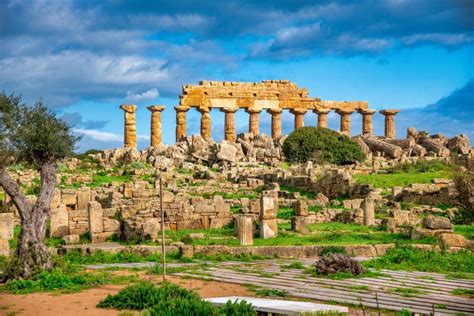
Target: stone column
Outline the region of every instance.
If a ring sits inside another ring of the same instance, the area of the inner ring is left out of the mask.
[[[318,115],[317,126],[317,127],[326,128],[327,128],[327,117],[328,113],[332,110],[328,109],[315,109],[312,111]]]
[[[304,115],[307,111],[307,109],[293,109],[289,111],[293,114],[294,114],[295,118],[294,128],[296,129],[302,127],[304,127]]]
[[[395,138],[396,134],[396,131],[394,118],[397,113],[399,113],[399,110],[391,109],[389,110],[381,110],[380,113],[385,116],[385,137],[388,138]]]
[[[176,114],[176,142],[182,141],[181,140],[185,137],[186,137],[187,132],[186,131],[186,113],[189,109],[190,108],[186,107],[177,106],[176,108],[175,106]]]
[[[364,226],[373,226],[375,222],[375,213],[374,200],[371,196],[367,196],[362,203],[363,215],[363,222]]]
[[[369,135],[373,134],[373,129],[372,118],[373,114],[377,111],[373,110],[367,109],[361,109],[357,111],[362,115],[362,135]]]
[[[245,110],[247,111],[245,112],[249,113],[249,132],[256,136],[259,134],[259,115],[261,111],[262,110],[249,108]]]
[[[279,109],[268,109],[267,112],[271,114],[272,119],[271,120],[271,130],[272,138],[275,139],[279,138],[281,135],[281,125],[282,109],[277,108]]]
[[[165,107],[160,105],[151,105],[153,106],[148,106],[147,109],[152,113],[151,118],[151,129],[150,146],[152,147],[156,147],[160,144],[162,143],[162,134],[161,113]]]
[[[259,229],[260,233],[260,237],[264,239],[273,238],[277,237],[278,235],[277,216],[276,211],[277,213],[275,202],[275,191],[262,191],[260,198],[260,217],[259,215],[260,222]]]
[[[124,148],[137,148],[136,139],[136,124],[135,113],[137,109],[137,105],[126,105],[124,104],[119,107],[124,111],[124,118],[125,122],[124,129]]]
[[[253,245],[253,229],[252,218],[244,215],[237,218],[237,222],[238,234],[240,241],[240,245],[243,246],[248,246]]]
[[[336,111],[340,116],[340,132],[350,137],[350,116],[353,111],[342,110],[338,110]]]
[[[201,114],[201,119],[200,132],[203,139],[207,141],[211,139],[211,126],[210,109],[208,108],[198,108],[198,110]]]
[[[235,142],[236,137],[235,132],[235,119],[234,115],[238,108],[222,108],[221,111],[225,113],[225,140],[228,141]]]

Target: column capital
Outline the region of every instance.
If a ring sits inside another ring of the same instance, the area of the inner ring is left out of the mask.
[[[201,106],[203,107],[197,107],[196,110],[202,114],[204,113],[208,113],[213,109],[206,106]]]
[[[371,115],[375,113],[376,111],[377,110],[367,109],[359,109],[358,112],[359,113],[363,115]]]
[[[250,108],[246,108],[245,111],[250,114],[257,114],[261,113],[262,109]]]
[[[269,108],[271,109],[267,109],[267,112],[271,114],[279,114],[283,112],[283,109],[279,108]]]
[[[294,109],[290,109],[290,113],[295,114],[303,114],[307,113],[308,109],[296,108]]]
[[[328,114],[331,110],[332,109],[317,108],[312,110],[314,114],[315,113],[319,115],[320,114]]]
[[[385,110],[380,110],[379,113],[386,116],[395,115],[401,111],[397,109],[387,109]]]
[[[162,105],[150,105],[152,106],[148,106],[147,109],[152,112],[160,112],[164,110],[166,108]]]
[[[176,106],[173,108],[177,111],[175,112],[187,112],[190,108],[191,107],[181,106]]]
[[[337,113],[340,115],[349,115],[353,113],[355,111],[349,110],[337,109],[336,112]]]
[[[137,106],[132,104],[122,104],[121,106],[120,104],[120,109],[121,109],[128,113],[135,113],[137,109]]]
[[[220,111],[226,113],[234,113],[240,108],[220,108]]]

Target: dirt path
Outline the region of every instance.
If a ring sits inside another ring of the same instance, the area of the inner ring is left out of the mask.
[[[66,294],[37,293],[24,295],[0,294],[0,315],[32,315],[36,316],[75,315],[85,315],[89,316],[102,315],[118,315],[119,311],[96,308],[96,304],[109,294],[114,294],[124,287],[124,285],[107,285],[91,289],[76,293]],[[233,295],[240,296],[252,296],[252,292],[248,291],[245,287],[235,284],[211,281],[207,282],[202,280],[188,279],[181,279],[178,277],[170,277],[169,281],[178,284],[187,289],[191,289],[195,290],[204,298],[210,297],[229,296]],[[153,281],[159,282],[161,278],[153,278]]]

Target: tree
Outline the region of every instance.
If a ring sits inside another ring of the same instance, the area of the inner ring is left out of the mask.
[[[29,106],[21,102],[21,98],[13,95],[9,96],[2,92],[0,96],[0,185],[9,196],[17,209],[20,217],[21,227],[17,248],[13,257],[4,274],[6,279],[31,277],[38,271],[51,269],[53,265],[49,252],[45,244],[46,224],[51,215],[51,202],[56,184],[57,161],[73,154],[73,150],[78,138],[72,135],[70,126],[56,117],[41,101],[33,106]],[[8,174],[8,167],[16,163],[20,163],[39,170],[40,174],[40,191],[35,203],[30,203],[19,184]]]

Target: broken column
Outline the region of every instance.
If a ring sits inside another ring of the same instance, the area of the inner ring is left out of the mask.
[[[224,125],[225,131],[225,140],[229,141],[234,142],[236,138],[235,131],[235,117],[234,115],[238,108],[222,108],[221,111],[225,113],[225,127]]]
[[[176,142],[180,142],[183,138],[185,138],[187,133],[186,130],[186,113],[189,109],[189,107],[187,107],[177,106],[176,108],[175,106],[176,114]]]
[[[293,201],[292,207],[295,212],[295,217],[294,215],[291,219],[291,229],[296,232],[303,234],[308,234],[309,232],[307,225],[306,218],[309,214],[308,208],[307,204],[305,200],[298,200],[294,202]]]
[[[350,115],[351,115],[353,111],[343,110],[336,110],[336,111],[340,116],[340,132],[345,135],[350,137]]]
[[[276,212],[277,212],[275,202],[275,195],[273,191],[263,191],[260,197],[260,223],[259,227],[260,233],[260,237],[265,239],[274,238],[278,236],[278,230]]]
[[[396,134],[396,130],[395,125],[394,118],[397,113],[399,113],[399,110],[391,109],[389,110],[381,110],[380,113],[385,116],[385,137],[388,138],[395,138]]]
[[[370,195],[366,197],[365,197],[364,201],[363,201],[361,206],[363,210],[363,222],[364,226],[373,226],[375,222],[375,211],[374,200]]]
[[[14,227],[15,223],[14,218],[14,213],[0,213],[0,256],[4,256],[8,257],[10,255],[10,251],[9,240],[13,239],[14,235]]]
[[[91,242],[102,242],[106,240],[101,240],[101,236],[104,230],[103,221],[103,211],[100,203],[96,201],[92,201],[88,203],[88,213],[89,227],[89,231],[91,238]]]
[[[249,113],[249,132],[256,136],[259,134],[259,115],[261,111],[262,110],[249,108],[245,110],[247,111],[245,112]]]
[[[125,124],[124,127],[124,148],[137,148],[136,125],[135,113],[137,109],[137,105],[126,105],[124,104],[119,107],[124,111]]]
[[[211,139],[211,126],[210,109],[206,107],[202,107],[204,108],[198,108],[198,110],[201,114],[201,119],[200,132],[203,139],[207,141]]]
[[[279,138],[281,135],[281,125],[282,109],[277,108],[279,109],[270,109],[266,111],[271,114],[271,128],[272,138],[275,139]]]
[[[151,105],[153,106],[148,106],[147,109],[152,113],[151,116],[151,129],[150,146],[152,147],[156,147],[162,143],[162,134],[161,113],[165,107],[160,105]]]
[[[253,229],[252,218],[247,216],[241,216],[237,218],[238,223],[237,224],[238,233],[237,231],[237,233],[239,237],[241,247],[242,246],[248,246],[253,245]]]
[[[57,208],[51,210],[50,234],[50,237],[56,237],[61,238],[69,234],[69,217],[67,209],[65,204],[59,204]]]
[[[289,111],[295,116],[294,121],[294,127],[295,129],[299,128],[304,127],[304,116],[307,111],[307,109],[293,109]]]
[[[327,128],[327,117],[328,113],[332,110],[328,109],[315,109],[312,111],[318,115],[317,122],[317,127],[326,128]]]
[[[373,115],[376,111],[375,110],[365,109],[359,109],[358,111],[362,116],[362,135],[369,135],[373,134],[373,124],[372,119]]]

